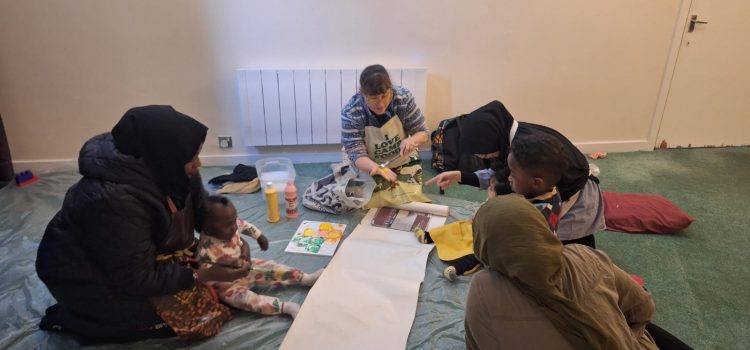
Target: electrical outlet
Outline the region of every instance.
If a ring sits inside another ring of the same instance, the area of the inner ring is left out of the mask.
[[[232,137],[227,136],[221,137],[222,136],[218,137],[219,145],[220,148],[223,149],[227,149],[232,148]]]

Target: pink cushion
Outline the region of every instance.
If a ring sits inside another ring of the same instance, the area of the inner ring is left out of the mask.
[[[635,233],[645,232],[660,233],[675,233],[689,226],[695,220],[674,204],[662,196],[649,194],[607,192],[603,192],[605,210],[604,214],[607,230]]]

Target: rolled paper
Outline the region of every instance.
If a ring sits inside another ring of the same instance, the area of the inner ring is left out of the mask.
[[[412,202],[392,206],[395,208],[412,211],[433,214],[431,215],[446,216],[446,218],[449,214],[449,207],[444,205],[434,204],[430,203]]]

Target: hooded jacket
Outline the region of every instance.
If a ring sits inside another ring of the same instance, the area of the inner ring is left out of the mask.
[[[83,178],[68,190],[61,209],[49,223],[38,250],[36,265],[37,272],[59,304],[48,309],[40,327],[69,331],[85,337],[122,340],[135,335],[135,330],[147,329],[161,322],[146,297],[171,294],[191,287],[194,281],[191,270],[173,261],[156,262],[156,256],[161,253],[171,253],[175,247],[163,247],[171,221],[171,213],[167,205],[165,192],[159,187],[150,169],[143,160],[117,151],[112,133],[105,133],[94,137],[85,143],[80,153],[79,168]],[[203,195],[199,177],[188,196],[191,206]]]
[[[645,328],[653,315],[655,306],[650,294],[618,267],[603,252],[578,244],[563,246],[551,231],[544,217],[522,196],[514,194],[491,198],[478,210],[472,227],[474,249],[477,259],[488,268],[475,276],[468,293],[465,317],[467,348],[473,349],[521,348],[550,349],[656,349],[653,341]]]

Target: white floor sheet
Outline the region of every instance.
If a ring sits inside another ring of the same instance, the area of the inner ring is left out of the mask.
[[[411,233],[359,224],[343,243],[322,276],[308,294],[299,314],[293,323],[282,344],[280,349],[404,349],[415,317],[420,286],[424,279],[426,262],[433,245],[420,244]]]

